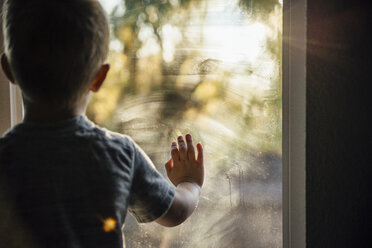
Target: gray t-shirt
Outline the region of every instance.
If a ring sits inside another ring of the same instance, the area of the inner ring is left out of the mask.
[[[175,188],[156,169],[144,152],[127,136],[112,132],[98,127],[83,116],[79,116],[72,119],[50,123],[37,123],[25,122],[16,126],[0,139],[0,178],[2,186],[11,198],[16,210],[25,227],[29,230],[42,247],[122,247],[123,243],[121,230],[128,209],[139,222],[150,222],[164,215],[171,205],[174,197]]]

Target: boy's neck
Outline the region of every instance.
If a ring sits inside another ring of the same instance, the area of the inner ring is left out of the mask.
[[[58,121],[68,119],[84,114],[84,112],[80,111],[70,111],[66,110],[60,111],[50,111],[46,109],[36,109],[38,110],[32,109],[25,110],[25,113],[23,121],[28,122],[41,122]]]
[[[86,104],[82,103],[75,106],[71,108],[63,109],[57,109],[52,107],[47,104],[35,104],[25,103],[24,108],[25,112],[23,122],[43,122],[58,121],[72,118],[80,115],[84,115],[86,110]]]

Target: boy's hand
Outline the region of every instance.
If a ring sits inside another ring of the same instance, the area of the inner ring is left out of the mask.
[[[204,180],[203,149],[201,144],[197,144],[197,148],[198,154],[196,158],[191,136],[189,133],[186,137],[187,146],[182,136],[178,137],[178,147],[176,142],[172,142],[171,151],[171,158],[165,165],[168,177],[173,184],[177,186],[173,202],[169,210],[163,216],[156,220],[159,224],[170,227],[178,225],[185,221],[192,213],[195,209],[199,200],[200,190]]]
[[[168,177],[172,183],[176,186],[181,183],[185,182],[196,183],[200,187],[202,186],[204,179],[203,151],[202,145],[199,142],[196,147],[198,152],[197,159],[196,157],[191,135],[187,133],[186,138],[186,145],[182,136],[178,136],[178,148],[176,142],[172,142],[171,149],[171,158],[165,165]]]

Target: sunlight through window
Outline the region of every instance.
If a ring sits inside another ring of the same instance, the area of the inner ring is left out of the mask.
[[[282,79],[281,75],[282,51],[282,1],[214,0],[197,1],[193,0],[169,0],[147,1],[101,0],[111,19],[111,38],[109,60],[111,69],[101,91],[93,97],[88,108],[88,116],[94,121],[115,131],[130,135],[136,140],[151,158],[160,172],[165,173],[163,166],[168,159],[170,143],[179,135],[191,132],[196,142],[202,142],[205,148],[206,178],[198,208],[188,221],[176,228],[166,229],[155,223],[140,225],[128,214],[124,229],[127,247],[136,248],[156,247],[169,248],[177,247],[194,248],[217,247],[282,247]]]

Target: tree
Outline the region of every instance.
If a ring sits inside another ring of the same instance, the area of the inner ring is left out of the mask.
[[[232,65],[212,53],[205,53],[206,37],[211,9],[217,9],[217,16],[223,13],[213,1],[142,0],[122,1],[110,14],[113,34],[113,44],[120,44],[117,50],[110,53],[111,71],[101,93],[97,94],[90,104],[88,114],[97,122],[112,129],[131,135],[141,145],[161,171],[163,163],[167,158],[171,139],[182,133],[191,132],[196,140],[201,140],[207,147],[208,174],[207,183],[203,192],[206,198],[201,199],[198,210],[188,223],[170,232],[154,226],[139,226],[134,222],[127,223],[128,247],[145,247],[168,242],[168,247],[212,247],[213,242],[224,244],[221,239],[234,240],[238,243],[251,242],[269,247],[280,244],[280,229],[267,234],[272,239],[251,241],[269,226],[277,228],[277,222],[271,225],[267,217],[280,219],[280,205],[276,199],[261,202],[253,199],[254,205],[250,200],[252,188],[258,191],[264,186],[264,194],[278,194],[267,186],[271,184],[280,185],[280,163],[281,141],[281,6],[278,1],[269,0],[261,1],[238,0],[235,5],[228,8],[234,15],[239,17],[237,25],[245,25],[249,20],[249,25],[257,23],[272,35],[265,37],[262,53],[258,60]],[[265,69],[268,63],[274,64],[277,71],[266,75]],[[246,221],[248,217],[256,222],[260,221],[266,225],[253,227],[254,223]],[[263,81],[268,86],[267,91],[258,86]],[[227,34],[219,33],[222,39]],[[258,81],[256,86],[249,81]],[[212,22],[220,21],[216,16]]]

